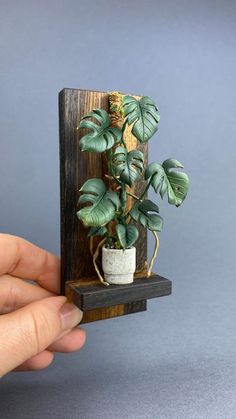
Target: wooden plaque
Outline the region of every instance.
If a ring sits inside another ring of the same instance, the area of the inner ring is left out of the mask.
[[[88,322],[146,310],[146,299],[155,296],[167,295],[171,293],[171,281],[154,274],[148,281],[144,276],[142,285],[138,287],[136,283],[133,291],[131,286],[113,286],[109,291],[97,280],[89,247],[88,232],[79,221],[76,215],[78,207],[79,189],[88,178],[104,177],[106,170],[106,164],[101,154],[95,153],[80,152],[79,142],[84,133],[77,129],[82,116],[96,108],[103,108],[109,112],[109,93],[75,89],[63,89],[59,94],[60,151],[60,170],[61,206],[61,292],[67,295],[68,299],[79,305],[84,311],[83,322]],[[137,268],[139,280],[143,277],[142,272],[147,260],[147,232],[143,227],[139,227],[139,238],[136,244],[137,254]],[[147,145],[136,145],[136,139],[129,130],[127,134],[126,142],[129,148],[139,147],[147,158]],[[88,285],[94,297],[90,297],[90,305],[80,306],[81,300],[85,301],[84,286],[87,286],[86,302],[88,299]],[[122,293],[129,293],[129,297],[122,298]],[[95,245],[101,239],[96,238]],[[138,188],[143,188],[140,182]],[[98,294],[100,299],[98,303]]]

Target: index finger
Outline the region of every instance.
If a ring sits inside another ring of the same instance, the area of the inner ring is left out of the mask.
[[[55,293],[58,293],[60,288],[60,260],[54,255],[46,251],[19,237],[6,234],[0,234],[0,275],[7,274],[19,277],[23,279],[30,279],[35,281],[44,288]]]

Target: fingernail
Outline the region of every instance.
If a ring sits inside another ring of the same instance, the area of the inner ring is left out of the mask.
[[[70,329],[78,325],[80,322],[82,318],[83,314],[81,310],[77,307],[74,305],[70,303],[65,303],[60,310],[62,329],[65,330]]]

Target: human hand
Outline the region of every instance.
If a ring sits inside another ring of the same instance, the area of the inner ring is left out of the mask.
[[[56,295],[59,291],[60,265],[59,259],[55,256],[21,238],[0,233],[0,377],[11,370],[38,370],[46,367],[52,362],[55,352],[70,352],[80,349],[85,341],[85,331],[79,328],[74,328],[82,320],[82,312],[75,306],[67,302],[66,297]],[[29,279],[37,281],[37,285],[28,282]]]

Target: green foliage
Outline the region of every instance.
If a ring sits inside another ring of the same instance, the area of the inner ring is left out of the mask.
[[[139,234],[138,230],[135,225],[131,224],[126,225],[118,224],[117,223],[116,229],[117,235],[123,249],[128,248],[129,248],[135,243],[137,239]]]
[[[116,249],[132,247],[137,239],[139,234],[136,225],[132,224],[132,220],[155,233],[162,230],[163,220],[159,213],[159,209],[156,204],[145,197],[150,186],[154,187],[155,193],[159,192],[162,199],[166,193],[169,204],[180,206],[186,197],[189,187],[189,180],[188,175],[177,169],[183,169],[182,163],[174,159],[165,160],[162,164],[152,163],[145,168],[144,155],[140,150],[135,149],[128,151],[125,141],[125,132],[127,124],[132,126],[132,133],[140,143],[146,143],[157,131],[160,118],[158,110],[153,100],[148,97],[143,97],[139,100],[131,96],[126,96],[122,99],[117,100],[117,96],[114,91],[114,102],[110,99],[110,110],[124,118],[123,128],[112,127],[109,114],[104,109],[94,109],[82,118],[79,127],[89,131],[80,139],[80,146],[82,151],[96,152],[100,153],[106,152],[108,171],[107,177],[116,191],[108,189],[102,179],[88,179],[80,189],[81,195],[78,202],[85,205],[77,212],[77,216],[86,227],[91,227],[88,236],[106,236],[106,245]],[[128,191],[127,186],[131,187],[143,178],[143,172],[146,185],[142,190],[141,196],[135,196],[136,192]],[[112,234],[105,226],[115,220],[116,228],[116,233]],[[135,200],[129,212],[127,205],[127,195],[131,195]]]
[[[115,218],[116,213],[119,209],[120,205],[120,201],[117,193],[113,191],[109,191],[102,180],[95,178],[86,181],[80,190],[84,194],[80,196],[79,201],[80,204],[88,203],[93,204],[80,209],[77,213],[78,218],[82,221],[85,226],[96,227],[103,226],[105,225]]]
[[[112,158],[112,163],[113,171],[115,175],[120,177],[120,181],[130,186],[130,187],[138,180],[139,180],[144,169],[144,157],[142,152],[138,150],[133,150],[129,152],[124,147],[120,146],[115,149]]]
[[[104,226],[99,226],[97,227],[91,227],[91,228],[88,234],[88,237],[103,236],[107,233],[107,228]]]
[[[133,135],[142,143],[146,142],[154,135],[158,128],[158,125],[160,118],[157,108],[153,100],[146,96],[138,100],[131,96],[125,96],[123,100],[124,109],[124,113],[127,119],[129,125],[133,124],[132,131]]]
[[[185,173],[171,169],[182,169],[183,165],[178,161],[174,159],[167,159],[161,165],[157,163],[150,163],[145,172],[145,180],[150,179],[150,182],[156,193],[159,188],[159,192],[162,198],[167,193],[169,203],[176,206],[180,206],[186,197],[189,187],[189,178]]]
[[[147,199],[145,201],[139,202],[136,203],[133,208],[130,212],[131,217],[137,222],[139,222],[145,227],[152,231],[161,231],[163,226],[163,221],[162,217],[157,213],[159,213],[159,209],[157,205],[151,201]]]
[[[113,148],[114,144],[120,141],[122,137],[122,132],[120,129],[110,126],[111,122],[108,114],[105,110],[101,109],[96,109],[84,116],[81,121],[79,127],[82,128],[89,129],[90,133],[87,134],[81,138],[80,142],[80,146],[82,151],[96,152],[101,153],[107,150]],[[95,119],[96,123],[90,120],[91,118]]]

